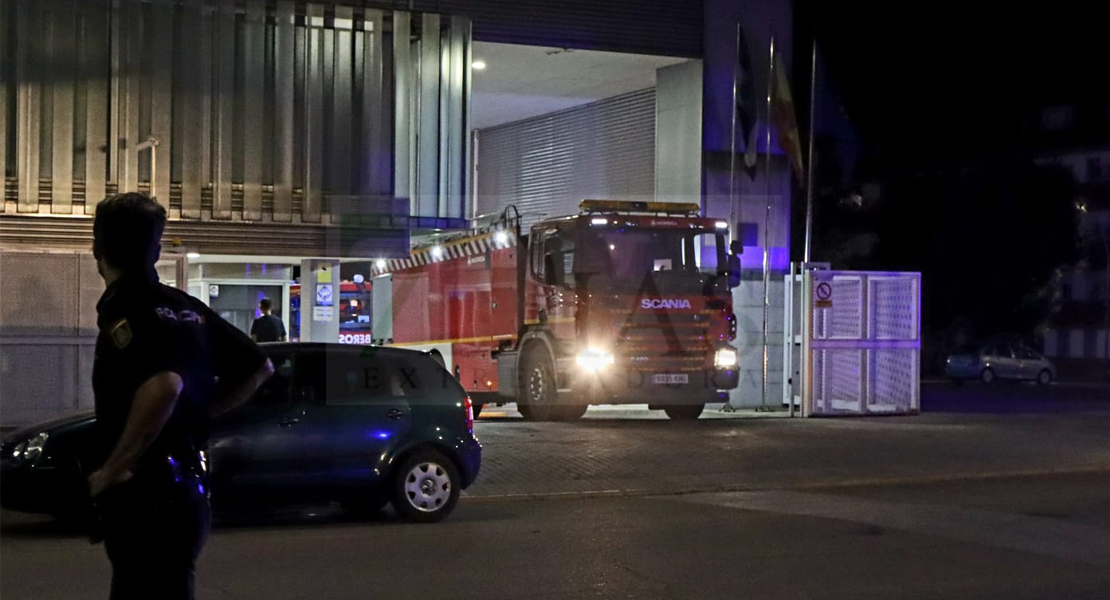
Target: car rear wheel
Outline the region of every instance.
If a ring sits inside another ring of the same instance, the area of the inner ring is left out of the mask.
[[[1052,374],[1048,369],[1043,369],[1038,375],[1037,379],[1037,383],[1041,385],[1047,385],[1051,383],[1053,379]]]
[[[987,368],[982,371],[981,375],[981,379],[983,383],[987,384],[991,384],[995,382],[997,378],[995,373],[992,368]]]
[[[692,405],[681,405],[665,406],[664,411],[671,420],[682,421],[695,420],[699,418],[704,409],[704,404],[696,404]]]
[[[450,514],[457,503],[460,491],[460,476],[452,461],[436,450],[422,450],[413,454],[401,463],[394,479],[394,492],[392,502],[395,509],[401,516],[410,521],[424,523],[438,522]]]

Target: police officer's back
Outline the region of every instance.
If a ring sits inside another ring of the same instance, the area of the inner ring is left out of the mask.
[[[246,400],[273,370],[255,344],[198,300],[159,282],[155,269],[166,211],[150,198],[137,194],[122,194],[99,203],[94,224],[94,251],[100,272],[108,285],[97,307],[99,328],[93,377],[101,467],[89,477],[90,490],[101,518],[106,549],[113,567],[112,598],[192,598],[194,565],[208,533],[210,515],[200,455],[208,439],[208,415],[224,411]]]

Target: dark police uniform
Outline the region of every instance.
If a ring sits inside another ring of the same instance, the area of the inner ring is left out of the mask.
[[[182,378],[183,387],[172,414],[161,432],[134,466],[132,479],[110,487],[95,499],[107,553],[113,567],[111,599],[136,598],[193,599],[195,561],[207,537],[210,521],[205,476],[200,454],[208,440],[208,412],[218,379],[228,385],[238,385],[262,366],[265,358],[256,344],[198,300],[178,290],[159,283],[155,273],[144,277],[127,275],[109,285],[97,306],[99,331],[93,377],[101,463],[109,456],[122,435],[136,391],[142,383],[160,372],[174,372]]]

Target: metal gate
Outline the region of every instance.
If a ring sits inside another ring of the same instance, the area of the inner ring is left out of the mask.
[[[786,282],[784,373],[784,403],[790,406],[791,414],[799,406],[803,416],[890,414],[917,414],[920,409],[920,306],[921,280],[920,273],[831,271],[826,264],[793,265]]]

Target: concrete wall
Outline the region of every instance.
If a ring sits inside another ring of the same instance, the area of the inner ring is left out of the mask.
[[[96,304],[104,288],[91,253],[20,252],[7,251],[0,253],[0,344],[0,427],[19,426],[60,414],[93,408],[91,381],[95,342],[98,334]]]
[[[745,279],[733,295],[738,318],[738,336],[736,344],[741,357],[741,386],[731,394],[730,401],[733,406],[756,406],[762,403],[763,351],[764,253],[766,249],[769,266],[770,293],[767,404],[780,406],[782,395],[782,307],[784,303],[783,276],[789,267],[790,215],[792,188],[790,169],[775,140],[770,145],[771,159],[767,161],[766,126],[766,98],[772,33],[775,41],[775,50],[789,76],[792,63],[792,4],[789,0],[765,3],[706,0],[704,4],[705,50],[703,58],[703,206],[708,216],[729,219],[736,232],[740,223],[750,224],[756,230],[752,246],[746,246],[741,258]],[[759,123],[757,148],[759,157],[754,180],[743,172],[740,154],[745,150],[741,139],[733,149],[731,145],[734,108],[733,87],[736,58],[736,26],[739,21],[743,27],[755,83]],[[735,176],[730,180],[732,150],[737,153]]]
[[[655,200],[670,202],[698,202],[702,187],[702,162],[701,141],[702,119],[702,64],[698,59],[658,69],[656,77],[655,182]]]

